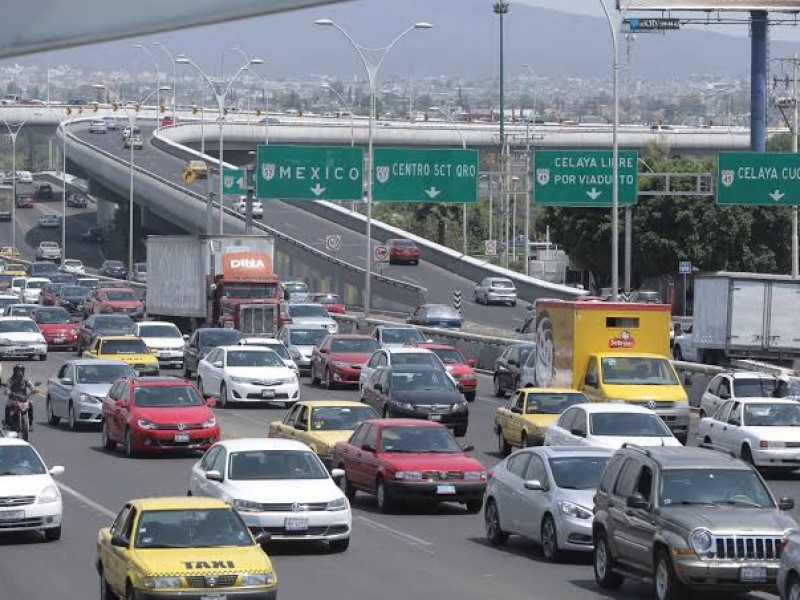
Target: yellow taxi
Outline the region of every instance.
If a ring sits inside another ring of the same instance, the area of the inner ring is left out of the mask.
[[[100,577],[101,599],[124,598],[140,600],[199,600],[209,598],[231,600],[275,600],[277,596],[277,576],[270,560],[260,545],[269,537],[265,534],[253,537],[239,515],[229,504],[217,499],[193,497],[140,499],[129,501],[118,514],[110,527],[101,529],[98,536],[96,566]]]
[[[25,265],[18,263],[6,263],[3,273],[8,275],[19,276],[27,276],[27,269]]]
[[[154,351],[150,350],[141,338],[134,336],[100,336],[93,339],[88,349],[83,351],[84,358],[90,358],[120,360],[130,365],[136,371],[137,375],[159,375],[159,363]]]
[[[501,454],[506,457],[513,447],[524,447],[543,444],[546,429],[564,410],[576,404],[587,403],[588,399],[583,393],[570,389],[548,388],[536,388],[530,387],[517,390],[505,406],[497,408],[495,414],[495,432],[498,437],[498,447]]]
[[[380,418],[372,407],[356,401],[332,400],[297,401],[281,421],[274,421],[269,424],[268,437],[300,440],[313,449],[327,467],[331,469],[331,456],[333,447],[337,442],[348,440],[357,424],[366,420]]]
[[[15,247],[7,246],[3,246],[5,247],[0,247],[0,257],[5,258],[21,258],[21,254],[19,250]]]

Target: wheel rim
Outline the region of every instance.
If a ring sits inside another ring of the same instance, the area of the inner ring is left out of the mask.
[[[499,520],[496,507],[493,502],[487,507],[485,521],[486,530],[488,539],[494,539],[498,536],[500,528],[499,527]]]
[[[788,596],[789,600],[800,600],[800,582],[794,581],[791,585]]]
[[[598,540],[595,551],[595,569],[598,575],[601,579],[606,577],[608,566],[608,559],[606,546],[604,540]]]
[[[657,597],[661,600],[665,599],[668,589],[668,578],[667,567],[664,559],[662,557],[657,565],[656,576],[656,581],[655,581]]]
[[[383,484],[379,483],[377,487],[376,494],[376,501],[379,508],[383,508],[385,505],[385,492]]]
[[[542,534],[542,546],[544,555],[549,559],[555,555],[557,542],[556,541],[556,537],[555,528],[552,520],[548,518],[544,523]]]

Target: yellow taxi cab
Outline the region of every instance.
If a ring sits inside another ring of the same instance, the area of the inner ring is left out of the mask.
[[[21,254],[19,250],[15,247],[7,246],[3,246],[5,247],[0,247],[0,257],[7,258],[21,258]]]
[[[150,350],[141,338],[133,336],[99,336],[93,340],[88,349],[83,351],[83,357],[90,358],[120,360],[130,365],[136,371],[137,375],[159,375],[159,363],[154,350]]]
[[[140,600],[203,600],[207,599],[244,600],[275,600],[277,596],[277,576],[270,560],[260,545],[269,537],[265,534],[252,535],[232,506],[218,499],[191,497],[132,499],[120,511],[110,527],[101,529],[98,536],[96,566],[100,579],[101,599],[122,598]]]
[[[25,265],[18,263],[7,263],[3,271],[4,274],[16,276],[27,276],[27,269]]]
[[[498,448],[503,456],[508,455],[513,447],[525,447],[543,444],[546,429],[564,410],[576,404],[587,403],[588,399],[583,393],[570,389],[528,387],[517,390],[506,405],[495,409],[495,432],[498,437]]]
[[[357,424],[363,421],[380,417],[372,407],[356,401],[334,400],[297,401],[281,421],[274,421],[269,424],[268,437],[299,440],[313,449],[327,467],[332,468],[331,457],[333,447],[337,442],[348,440]]]

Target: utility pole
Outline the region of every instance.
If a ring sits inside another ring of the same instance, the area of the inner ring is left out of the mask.
[[[508,238],[508,218],[509,202],[508,187],[509,181],[507,169],[507,151],[505,135],[504,84],[504,19],[509,10],[510,2],[503,0],[499,0],[493,3],[493,13],[499,16],[499,121],[500,164],[501,176],[501,202],[504,207],[505,214],[504,241],[504,258],[503,265],[508,268],[509,255]]]

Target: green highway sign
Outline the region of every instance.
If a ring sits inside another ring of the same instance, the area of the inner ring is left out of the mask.
[[[612,207],[613,181],[613,152],[606,150],[536,150],[533,159],[533,197],[536,204],[545,205],[573,207],[601,207],[608,208]],[[638,153],[634,151],[619,151],[619,206],[635,205],[637,199],[638,171]]]
[[[363,199],[363,149],[351,147],[296,146],[284,145],[260,145],[258,149],[255,185],[256,197],[263,199],[302,200],[332,200],[359,201]]]
[[[246,171],[237,169],[227,169],[223,169],[223,191],[225,195],[243,195],[247,194],[247,178]]]
[[[478,177],[479,159],[477,150],[452,149],[378,148],[374,150],[373,183],[373,200],[377,202],[473,203],[477,201],[478,193]]]
[[[717,182],[717,204],[724,205],[795,206],[800,205],[800,155],[787,153],[725,152],[719,154]]]

